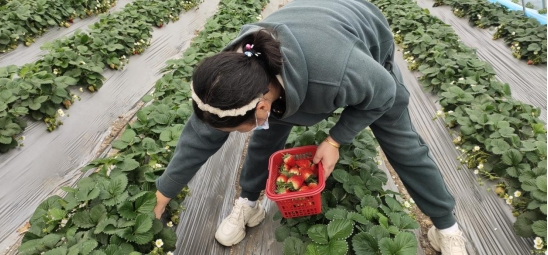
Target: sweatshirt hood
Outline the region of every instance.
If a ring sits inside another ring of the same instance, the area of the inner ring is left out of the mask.
[[[251,34],[263,28],[267,28],[275,31],[277,39],[280,43],[281,52],[283,58],[281,74],[284,89],[285,89],[286,110],[281,119],[292,115],[298,110],[300,105],[303,103],[307,90],[308,77],[307,66],[304,55],[297,40],[290,30],[284,24],[261,22],[242,26],[239,35],[222,50],[226,51],[236,45],[241,44],[242,39]]]

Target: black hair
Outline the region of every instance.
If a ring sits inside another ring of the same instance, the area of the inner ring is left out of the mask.
[[[229,51],[222,52],[204,59],[194,70],[192,78],[194,91],[203,103],[224,110],[236,109],[246,105],[255,99],[268,92],[268,85],[274,80],[276,75],[280,73],[282,65],[282,56],[280,50],[280,43],[274,39],[272,31],[262,29],[245,37],[241,42]],[[192,108],[199,119],[216,128],[233,128],[245,123],[255,123],[254,108],[242,116],[234,116],[220,117],[215,114],[199,109],[195,101]],[[249,57],[243,53],[235,51],[240,47],[244,53],[246,44],[253,44],[253,53],[259,53],[258,56],[254,55]]]

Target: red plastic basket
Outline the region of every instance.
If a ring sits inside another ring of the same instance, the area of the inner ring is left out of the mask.
[[[270,156],[269,163],[269,176],[266,187],[266,195],[268,198],[276,203],[281,213],[284,218],[291,218],[312,215],[321,213],[321,191],[325,188],[324,171],[321,162],[318,165],[318,186],[315,188],[307,191],[293,192],[282,194],[276,194],[276,179],[279,172],[279,168],[283,162],[282,156],[288,153],[295,156],[296,159],[313,159],[317,148],[318,147],[314,145],[281,150],[276,152]]]

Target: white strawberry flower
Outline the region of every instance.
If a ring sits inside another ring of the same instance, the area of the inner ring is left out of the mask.
[[[481,162],[478,166],[478,170],[479,168],[480,170],[484,168],[483,162],[482,164]]]
[[[165,254],[167,255],[173,255],[173,252],[170,251]]]
[[[478,146],[474,146],[473,151],[475,152],[480,150],[480,147]]]
[[[535,245],[539,244],[542,245],[543,243],[543,242],[542,238],[538,237],[537,236],[534,240]]]
[[[478,19],[481,19],[482,17],[479,13],[477,16]]]
[[[438,117],[443,115],[443,112],[440,110],[439,109],[436,113],[436,117],[437,115]]]
[[[537,55],[538,55],[538,51],[534,51],[534,54]]]
[[[404,202],[404,207],[406,208],[410,208],[411,206],[411,204],[407,201]]]
[[[54,69],[53,72],[56,76],[58,73],[58,69]]]
[[[79,91],[82,92],[83,92],[83,88],[79,88]]]
[[[462,77],[457,80],[462,81],[465,79]]]
[[[168,228],[169,227],[173,227],[173,222],[171,221],[166,224]]]
[[[509,205],[511,205],[513,201],[513,196],[509,196],[506,200],[506,203]]]
[[[411,198],[409,199],[410,203],[415,204],[415,201]]]
[[[163,245],[164,244],[162,240],[161,239],[157,239],[155,242],[155,245],[159,248],[161,248]]]
[[[452,114],[454,112],[450,110],[451,111],[446,112],[449,114]]]
[[[65,115],[62,109],[58,109],[58,111],[57,112],[60,117],[63,117]]]
[[[517,33],[513,32],[512,31],[512,35],[515,35]]]
[[[477,170],[473,170],[475,171],[473,172],[475,175],[479,174],[479,170],[475,169]]]
[[[514,196],[516,197],[520,197],[522,195],[521,191],[517,190],[514,192]]]

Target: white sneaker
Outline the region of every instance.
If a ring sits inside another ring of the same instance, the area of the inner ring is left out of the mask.
[[[439,252],[443,255],[467,255],[467,252],[465,246],[466,239],[464,238],[463,233],[459,230],[458,232],[450,234],[444,234],[434,227],[434,226],[429,229],[428,234],[428,238],[433,249]]]
[[[217,241],[225,246],[231,246],[238,243],[244,239],[246,232],[246,226],[253,227],[261,223],[265,217],[265,210],[257,200],[255,207],[253,208],[246,204],[247,199],[242,201],[237,199],[230,215],[224,219],[218,228],[215,234],[215,237]]]

